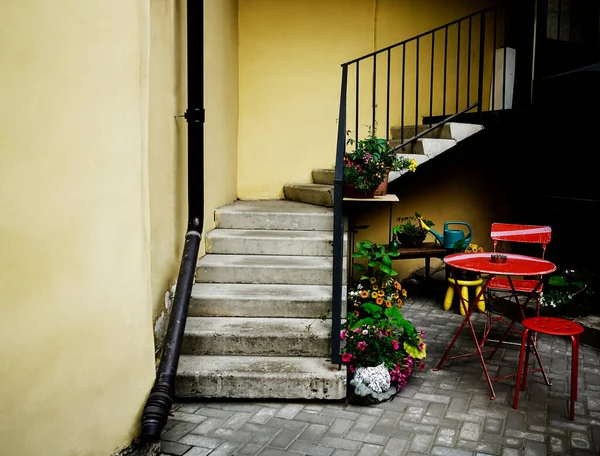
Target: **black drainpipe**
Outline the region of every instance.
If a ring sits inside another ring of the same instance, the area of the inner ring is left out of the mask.
[[[184,116],[188,123],[188,225],[172,309],[163,350],[154,385],[151,390],[142,414],[142,426],[140,439],[145,442],[158,442],[169,415],[173,401],[176,375],[187,315],[190,296],[193,284],[204,219],[204,100],[203,93],[204,75],[203,28],[204,14],[204,0],[187,0],[187,65],[188,107]]]

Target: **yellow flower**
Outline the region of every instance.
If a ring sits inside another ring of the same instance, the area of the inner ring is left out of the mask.
[[[371,296],[374,300],[375,299],[378,297],[378,293],[375,291],[374,290],[371,294]]]
[[[376,282],[376,278],[375,277],[371,277],[370,279],[370,283],[373,284],[377,283]]]
[[[393,293],[392,296],[393,299],[397,299],[399,298],[399,294],[397,293]]]
[[[405,298],[407,296],[407,292],[406,289],[402,289],[402,294]]]
[[[378,296],[384,296],[385,294],[383,290],[379,290],[378,292]]]
[[[373,285],[372,288],[374,290],[378,290],[379,286],[378,288],[378,285]]]

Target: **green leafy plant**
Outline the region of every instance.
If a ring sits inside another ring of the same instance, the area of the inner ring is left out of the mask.
[[[426,355],[426,347],[423,341],[423,333],[418,333],[413,325],[403,317],[400,310],[407,297],[407,291],[395,277],[399,274],[392,268],[392,259],[400,253],[388,251],[385,246],[365,240],[356,243],[356,250],[353,254],[354,258],[367,259],[367,266],[355,262],[354,267],[364,273],[359,280],[353,280],[347,295],[349,310],[341,337],[344,345],[341,351],[343,362],[348,365],[350,372],[354,372],[357,367],[377,366],[383,363],[389,371],[392,382],[399,388],[404,387],[414,367],[424,368],[422,362]]]
[[[363,277],[384,276],[395,276],[398,274],[392,267],[392,258],[399,256],[398,252],[388,250],[385,245],[379,245],[369,240],[364,240],[356,242],[356,251],[351,255],[356,259],[361,259],[363,258],[367,260],[367,266],[359,263],[354,263],[354,267],[361,272],[367,272],[368,276],[363,275]]]
[[[595,300],[595,288],[596,282],[595,275],[585,271],[578,271],[573,269],[569,269],[551,276],[548,281],[541,294],[540,302],[544,313],[561,316],[582,317],[591,313],[594,308]]]

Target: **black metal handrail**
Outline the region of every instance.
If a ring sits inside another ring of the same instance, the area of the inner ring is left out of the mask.
[[[366,97],[371,106],[367,127],[375,135],[379,113],[385,120],[385,139],[390,139],[392,94],[395,89],[399,98],[397,118],[401,133],[399,144],[391,146],[395,150],[414,144],[417,140],[461,115],[476,108],[481,115],[484,109],[484,72],[491,70],[492,90],[490,107],[495,109],[495,54],[491,60],[487,53],[494,53],[497,45],[504,45],[504,61],[506,61],[506,49],[507,15],[499,16],[505,9],[501,7],[491,7],[473,13],[408,39],[365,55],[342,64],[342,74],[334,178],[333,208],[334,212],[333,243],[332,324],[331,362],[340,365],[340,332],[342,316],[344,219],[342,207],[343,201],[343,158],[346,151],[347,128],[349,101],[353,102],[354,116],[355,140],[358,141],[361,112],[361,101]],[[414,133],[405,139],[406,111],[410,108],[407,93],[407,46],[414,43],[415,48],[414,83]],[[420,53],[422,43],[430,49],[428,90],[423,96],[420,92]],[[456,74],[453,82],[454,100],[448,98],[450,33],[456,34],[454,55]],[[361,67],[371,59],[373,72],[369,76],[370,86],[361,91]],[[433,123],[435,104],[434,90],[436,81],[443,84],[441,92],[437,96],[443,102],[438,114],[443,120]],[[429,117],[429,127],[418,132],[417,126],[421,125],[422,108],[425,104]],[[385,73],[383,91],[378,85],[378,71],[383,66]],[[436,43],[436,34],[443,34],[443,41],[437,43],[443,45],[443,53],[437,52]],[[401,65],[395,65],[392,53],[395,49],[401,53]],[[402,67],[398,79],[392,79],[392,68]],[[349,88],[349,78],[353,74],[355,88]],[[462,62],[466,69],[461,72],[461,56],[465,53],[467,57]],[[505,90],[503,86],[501,108],[505,107]],[[378,65],[377,57],[385,57],[384,64]],[[506,65],[505,64],[502,86],[506,84]],[[504,23],[504,27],[498,27],[499,17]]]
[[[446,29],[467,19],[489,12],[498,10],[498,7],[488,7],[490,8],[483,9],[442,25],[407,39],[388,46],[349,61],[341,65],[349,65],[374,56],[392,49],[419,39],[439,31]]]

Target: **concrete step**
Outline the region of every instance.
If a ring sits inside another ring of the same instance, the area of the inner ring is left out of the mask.
[[[306,203],[319,206],[329,207],[333,207],[333,185],[315,184],[286,184],[284,187],[284,196],[286,200]]]
[[[449,139],[453,139],[457,141],[461,141],[484,129],[483,125],[475,124],[461,123],[453,122],[445,124],[442,131],[441,138]]]
[[[482,130],[484,126],[477,124],[460,123],[454,122],[449,122],[440,127],[436,128],[432,131],[423,136],[423,138],[453,139],[457,141],[460,141]],[[390,138],[396,145],[413,137],[420,133],[430,129],[429,123],[425,125],[411,126],[398,127],[400,126],[392,126],[390,129]]]
[[[294,318],[247,318],[225,317],[188,317],[181,349],[181,354],[196,355],[227,356],[294,356],[327,357],[331,352],[331,319],[322,320],[315,317],[302,319]]]
[[[230,255],[208,254],[198,260],[197,267],[197,281],[204,283],[253,283],[330,285],[332,278],[332,257],[314,256],[286,256],[264,255]]]
[[[329,313],[332,305],[332,287],[328,285],[247,284],[231,284],[195,283],[192,289],[188,313],[189,316],[256,317],[275,317],[312,318]],[[342,305],[343,310],[345,306],[345,300]]]
[[[332,365],[327,358],[305,357],[256,357],[234,356],[206,356],[182,355],[179,360],[175,396],[179,398],[197,399],[208,398],[250,399],[323,400],[340,400],[346,398],[346,385],[347,377],[346,368],[338,369],[338,365]]]
[[[314,169],[312,172],[313,183],[317,184],[330,185],[334,185],[334,169]]]
[[[262,200],[252,201],[238,200],[220,208],[215,211],[215,221],[218,228],[238,229],[285,230],[306,230],[325,231],[333,229],[333,209],[294,201],[282,200]]]
[[[216,229],[206,234],[206,253],[225,254],[291,255],[333,256],[333,231],[303,231],[281,230],[249,230],[227,229]]]
[[[418,140],[414,143],[414,147],[407,145],[397,150],[398,153],[416,155],[426,155],[430,157],[434,156],[456,145],[457,141],[452,139],[430,138],[423,138]],[[395,147],[401,144],[401,140],[390,140],[390,147]]]

